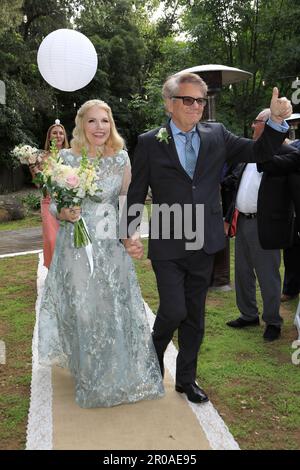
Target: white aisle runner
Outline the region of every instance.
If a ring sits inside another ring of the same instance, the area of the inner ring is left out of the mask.
[[[37,277],[36,325],[34,331],[32,347],[33,351],[31,393],[30,406],[28,420],[26,450],[40,450],[53,449],[52,395],[51,367],[43,367],[38,364],[38,330],[37,326],[38,322],[38,316],[41,299],[45,278],[47,274],[47,269],[43,267],[43,255],[40,253]],[[191,403],[186,400],[188,404],[198,420],[199,426],[204,432],[211,448],[215,450],[238,450],[239,446],[232,436],[223,420],[210,402],[202,405],[196,405]],[[168,348],[165,357],[165,364],[171,375],[173,380],[175,379],[175,368],[177,351],[172,342]],[[147,304],[145,304],[148,320],[151,327],[154,321],[154,316]]]

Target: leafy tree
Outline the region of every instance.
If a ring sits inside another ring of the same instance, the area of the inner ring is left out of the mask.
[[[21,23],[22,19],[22,11],[21,9],[23,1],[21,0],[1,0],[0,11],[0,34]]]
[[[162,85],[168,76],[181,70],[189,67],[192,62],[188,45],[182,41],[174,40],[171,36],[161,41],[159,52],[161,56],[160,61],[154,64],[151,70],[146,77],[142,89],[142,93],[134,95],[133,99],[129,104],[131,110],[134,110],[139,113],[138,125],[135,127],[137,134],[165,123],[167,118],[165,113],[162,95]]]
[[[0,79],[5,82],[7,90],[6,105],[0,105],[0,120],[1,128],[0,155],[5,155],[12,146],[22,141],[42,146],[47,128],[58,116],[70,132],[73,128],[76,110],[85,100],[101,97],[111,105],[119,129],[131,150],[135,143],[137,134],[166,122],[161,93],[162,84],[168,75],[194,65],[216,63],[237,67],[252,72],[252,79],[223,90],[217,98],[217,118],[235,132],[249,134],[249,123],[257,112],[269,103],[272,86],[278,85],[283,95],[292,96],[291,85],[296,76],[300,77],[299,63],[300,47],[299,35],[300,25],[299,21],[300,7],[299,0],[177,0],[48,0],[44,3],[33,0],[2,0],[0,8]],[[98,57],[98,69],[94,78],[86,87],[73,93],[62,92],[53,88],[44,81],[38,70],[36,59],[38,47],[45,36],[58,28],[74,28],[86,35],[94,44]],[[160,14],[155,16],[157,8]]]
[[[20,114],[16,111],[10,108],[6,107],[0,114],[0,136],[1,144],[0,161],[0,165],[4,165],[7,167],[11,167],[13,163],[13,159],[11,156],[10,152],[14,147],[22,142],[25,142],[29,144],[33,143],[23,131],[22,133],[22,120]]]
[[[21,17],[22,21],[13,21],[14,15],[6,30],[0,30],[0,60],[3,65],[0,72],[0,79],[4,81],[6,85],[7,94],[5,106],[0,105],[0,119],[8,126],[14,121],[15,131],[13,137],[10,129],[4,130],[8,140],[0,140],[0,154],[5,156],[8,147],[20,143],[15,140],[21,137],[23,142],[33,142],[42,147],[44,142],[46,130],[50,123],[54,122],[55,115],[53,104],[56,100],[56,92],[42,78],[39,72],[36,59],[37,55],[37,50],[44,36],[53,30],[70,25],[69,1],[49,0],[45,2],[38,2],[31,0],[26,0],[22,2]]]
[[[135,119],[128,111],[128,104],[131,100],[131,96],[139,92],[143,78],[143,70],[146,52],[145,42],[137,26],[136,18],[140,18],[131,0],[122,0],[115,2],[104,0],[99,1],[91,0],[84,0],[81,4],[81,9],[76,18],[76,26],[83,34],[92,39],[97,51],[99,60],[98,71],[91,87],[93,91],[93,97],[107,100],[111,107],[119,130],[125,138],[129,147],[133,147],[136,136],[132,124]],[[79,93],[79,103],[83,102],[83,94]]]
[[[183,28],[191,38],[193,52],[198,64],[217,63],[244,69],[253,73],[253,78],[239,85],[234,85],[231,92],[222,92],[221,103],[223,107],[223,117],[233,124],[233,129],[247,135],[249,129],[248,124],[259,110],[269,104],[272,87],[277,84],[284,94],[290,89],[292,77],[298,74],[299,66],[294,57],[299,55],[299,22],[300,6],[298,0],[246,0],[242,2],[235,0],[195,0],[191,6],[185,12],[183,22]]]
[[[78,6],[78,2],[74,1],[60,0],[48,0],[43,2],[34,0],[24,0],[22,9],[24,16],[24,20],[21,30],[23,35],[24,41],[28,41],[38,46],[42,40],[44,36],[57,29],[72,27],[71,22],[70,22],[73,10]]]

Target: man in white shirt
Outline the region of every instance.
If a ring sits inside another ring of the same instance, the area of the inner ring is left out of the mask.
[[[260,286],[263,303],[263,313],[262,318],[266,325],[263,337],[268,341],[274,341],[280,337],[282,320],[280,313],[281,279],[279,270],[281,258],[279,249],[267,250],[262,248],[259,240],[257,224],[257,209],[258,193],[263,173],[258,173],[256,163],[248,163],[244,169],[238,188],[235,207],[239,210],[238,223],[235,244],[235,284],[237,305],[240,311],[240,317],[227,323],[228,327],[241,328],[259,325],[259,314],[256,299],[256,276]],[[252,122],[253,140],[257,140],[264,130],[265,122],[270,118],[270,110],[266,109],[259,113],[256,119]]]

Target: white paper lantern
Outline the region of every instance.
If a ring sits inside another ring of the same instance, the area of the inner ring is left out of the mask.
[[[55,88],[64,91],[74,91],[82,88],[88,84],[93,78],[96,72],[98,61],[96,51],[92,43],[86,36],[79,32],[69,29],[59,29],[47,35],[40,45],[37,56],[37,61],[39,70],[45,81]]]

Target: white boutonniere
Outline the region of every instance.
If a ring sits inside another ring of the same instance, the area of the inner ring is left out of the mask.
[[[169,142],[170,135],[168,133],[167,129],[163,127],[159,131],[156,135],[156,137],[159,141],[160,142],[165,142],[167,145]]]

